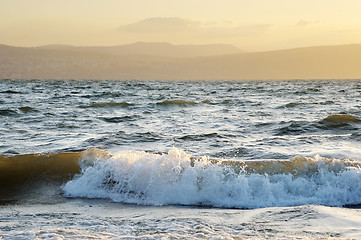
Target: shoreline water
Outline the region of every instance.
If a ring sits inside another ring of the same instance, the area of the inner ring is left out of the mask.
[[[360,236],[361,228],[360,209],[335,208],[313,205],[309,205],[293,207],[284,207],[264,208],[249,210],[180,206],[143,206],[128,204],[113,203],[106,200],[68,199],[64,202],[53,204],[26,204],[7,206],[0,206],[1,219],[0,236],[4,239],[33,239],[37,238],[46,239],[85,239],[89,238],[96,239],[122,239],[126,238],[135,239],[183,238],[192,239],[239,239],[289,238],[314,239],[356,239]]]
[[[4,239],[64,239],[174,238],[243,238],[247,239],[282,238],[318,239],[323,238],[348,239],[361,237],[360,201],[361,197],[360,176],[361,80],[340,81],[171,82],[161,81],[32,81],[0,80],[1,93],[0,98],[0,236]],[[100,155],[84,154],[92,149]]]
[[[219,159],[215,160],[208,157],[195,158],[184,151],[173,147],[168,153],[160,154],[149,153],[141,151],[122,151],[114,153],[99,149],[89,149],[83,152],[48,154],[31,154],[0,157],[1,189],[0,200],[7,202],[16,201],[39,201],[58,202],[57,198],[68,197],[79,198],[103,198],[122,203],[134,203],[144,205],[172,205],[207,206],[246,209],[269,207],[294,206],[308,204],[321,204],[327,206],[342,206],[359,204],[360,194],[358,184],[360,180],[360,173],[361,163],[355,160],[339,159],[330,159],[317,156],[315,158],[297,157],[287,160],[258,160],[246,161]]]

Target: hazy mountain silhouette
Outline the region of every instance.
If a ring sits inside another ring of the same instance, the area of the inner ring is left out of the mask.
[[[125,45],[115,46],[89,46],[84,47],[67,45],[49,45],[37,47],[38,49],[70,51],[82,52],[86,52],[103,53],[115,55],[151,55],[155,56],[176,57],[189,57],[208,56],[226,54],[231,54],[243,52],[240,49],[232,45],[224,44],[195,45],[175,45],[163,42],[137,42],[137,43]]]
[[[13,78],[26,79],[30,78],[47,79],[124,79],[155,80],[227,80],[260,79],[352,79],[361,78],[361,44],[348,45],[312,47],[262,52],[231,54],[226,54],[215,56],[193,57],[167,57],[136,54],[137,55],[121,55],[107,54],[103,52],[85,51],[55,50],[40,48],[23,48],[0,45],[0,78]]]

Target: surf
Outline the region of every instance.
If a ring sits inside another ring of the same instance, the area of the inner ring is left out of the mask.
[[[254,208],[316,204],[332,206],[360,205],[361,193],[361,163],[355,160],[343,159],[332,159],[319,156],[311,157],[297,157],[282,160],[266,159],[242,161],[238,160],[193,156],[180,149],[172,147],[167,153],[152,153],[141,151],[121,151],[113,153],[101,149],[93,148],[80,152],[68,152],[45,154],[0,155],[0,202],[4,204],[10,201],[36,201],[51,202],[64,197],[69,198],[99,198],[108,199],[115,202],[157,206],[168,205],[206,206],[232,208]]]
[[[360,204],[361,194],[360,184],[361,180],[360,163],[356,161],[324,158],[319,156],[313,158],[299,157],[288,160],[278,161],[263,160],[255,161],[234,161],[218,159],[211,159],[207,157],[195,158],[180,149],[172,148],[165,154],[156,154],[139,151],[122,151],[113,154],[101,152],[100,154],[94,149],[84,153],[80,161],[81,173],[65,184],[62,188],[66,197],[73,198],[100,198],[109,199],[115,202],[139,204],[144,205],[190,205],[235,208],[256,208],[280,206],[291,206],[313,204],[319,204],[329,206],[340,206],[356,204]]]

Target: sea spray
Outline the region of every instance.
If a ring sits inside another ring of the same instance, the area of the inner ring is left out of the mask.
[[[288,161],[257,161],[249,162],[218,160],[211,160],[207,157],[195,159],[181,149],[173,148],[166,154],[154,154],[141,151],[122,151],[115,154],[90,154],[82,156],[83,167],[83,171],[62,188],[66,197],[106,198],[118,202],[152,205],[167,205],[171,204],[192,205],[237,208],[253,208],[277,206],[290,206],[310,204],[319,204],[331,206],[339,206],[360,203],[361,195],[361,173],[358,163],[346,160],[328,159],[317,156],[313,158],[295,158]]]

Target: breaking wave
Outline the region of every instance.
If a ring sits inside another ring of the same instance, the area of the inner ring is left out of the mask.
[[[361,204],[361,174],[359,162],[348,160],[330,159],[317,156],[313,158],[299,157],[282,161],[278,160],[250,161],[244,162],[240,161],[212,160],[207,157],[193,158],[182,150],[173,147],[167,154],[154,154],[141,151],[123,151],[113,154],[95,149],[85,151],[80,160],[81,172],[63,186],[64,195],[68,197],[105,198],[117,202],[151,205],[166,205],[170,204],[212,206],[217,207],[240,208],[253,208],[277,206],[289,206],[309,204],[319,204],[331,206],[339,206],[357,204]]]
[[[310,204],[318,204],[330,206],[340,206],[361,204],[361,163],[353,160],[330,159],[318,156],[313,158],[303,157],[297,157],[287,160],[272,160],[240,161],[216,159],[211,159],[207,157],[195,158],[180,149],[172,148],[165,154],[157,154],[140,151],[122,151],[113,154],[107,151],[98,149],[89,149],[83,152],[56,153],[52,154],[0,155],[0,204],[7,201],[26,199],[42,199],[42,201],[49,202],[61,196],[73,198],[100,198],[109,199],[116,202],[149,205],[191,205],[236,208],[254,208],[278,206],[290,206]]]
[[[80,168],[78,162],[82,152],[70,152],[68,153],[38,154],[12,155],[0,155],[0,204],[1,204],[9,200],[22,200],[26,198],[34,200],[41,198],[46,202],[50,202],[51,194],[58,194],[60,187],[68,181],[73,178],[75,174],[80,172]]]
[[[29,181],[35,182],[39,179],[51,176],[57,176],[63,178],[72,178],[74,174],[80,172],[78,161],[81,155],[82,157],[82,152],[69,152],[67,153],[37,154],[11,155],[0,155],[0,187],[5,186],[13,186],[16,184],[20,184]]]

